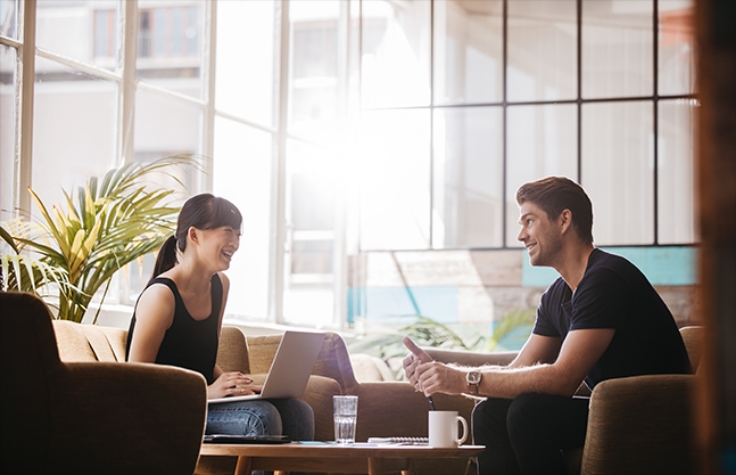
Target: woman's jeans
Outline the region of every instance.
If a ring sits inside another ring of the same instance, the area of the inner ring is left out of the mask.
[[[265,400],[257,399],[253,400],[229,402],[210,405],[207,412],[206,434],[253,435],[287,435],[291,441],[304,441],[313,440],[314,434],[314,417],[312,408],[305,402],[295,399],[273,399]]]

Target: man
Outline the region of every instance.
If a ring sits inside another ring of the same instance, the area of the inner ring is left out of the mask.
[[[479,460],[480,475],[500,473],[566,473],[560,450],[583,446],[587,424],[588,398],[572,397],[583,380],[591,390],[604,379],[646,374],[690,373],[691,368],[685,347],[671,313],[643,274],[627,260],[594,248],[592,234],[592,204],[581,186],[566,178],[549,177],[522,185],[517,192],[521,229],[518,238],[527,248],[531,265],[553,267],[561,275],[542,296],[532,333],[514,361],[506,367],[461,368],[435,362],[407,338],[405,342],[412,353],[403,360],[407,376],[417,389],[428,396],[434,393],[467,394],[488,398],[477,404],[472,417],[474,442],[487,448]]]

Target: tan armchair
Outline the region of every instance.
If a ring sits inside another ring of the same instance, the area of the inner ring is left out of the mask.
[[[660,473],[675,474],[693,474],[691,409],[695,380],[695,375],[653,375],[613,379],[599,383],[591,395],[590,410],[586,440],[583,450],[575,450],[564,453],[571,474],[595,475],[650,474]],[[507,364],[516,356],[514,352],[485,354],[456,351],[446,351],[424,348],[438,361],[472,365],[494,364],[501,365]],[[702,327],[685,327],[680,330],[688,352],[693,369],[697,370],[701,355]],[[590,393],[584,386],[577,390],[579,394]]]
[[[41,300],[30,294],[0,293],[0,351],[2,355],[2,373],[5,380],[0,398],[2,429],[2,472],[17,474],[29,473],[118,474],[125,475],[133,473],[185,474],[194,472],[204,429],[206,400],[206,382],[200,374],[183,369],[161,366],[96,362],[63,363],[60,358],[48,308]]]

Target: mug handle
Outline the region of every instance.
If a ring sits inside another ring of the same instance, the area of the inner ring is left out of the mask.
[[[462,416],[458,416],[454,419],[456,419],[456,423],[459,422],[462,424],[463,428],[463,433],[461,438],[456,440],[455,442],[459,445],[466,441],[468,434],[468,427],[467,422]]]

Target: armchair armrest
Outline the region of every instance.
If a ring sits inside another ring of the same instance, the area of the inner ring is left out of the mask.
[[[510,364],[518,354],[518,351],[485,353],[464,351],[458,350],[450,350],[438,348],[421,348],[426,351],[434,360],[445,363],[453,363],[466,366],[472,366],[495,365],[504,366]]]
[[[606,474],[659,473],[678,474],[693,473],[692,456],[691,404],[695,381],[693,375],[648,375],[607,380],[598,384],[592,393],[587,433],[583,454],[581,473],[585,475]]]
[[[324,441],[334,440],[333,406],[332,397],[341,394],[341,390],[339,384],[333,379],[320,376],[312,375],[309,379],[304,395],[301,399],[310,405],[314,412],[315,433],[313,438]]]
[[[148,364],[91,362],[61,364],[56,366],[49,378],[51,430],[48,448],[48,462],[58,472],[123,474],[138,473],[143,469],[150,473],[169,474],[194,473],[205,425],[206,403],[206,382],[199,373],[174,367]]]

